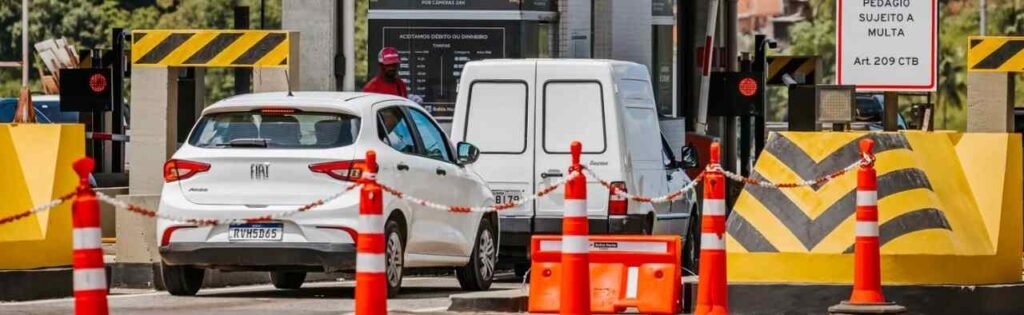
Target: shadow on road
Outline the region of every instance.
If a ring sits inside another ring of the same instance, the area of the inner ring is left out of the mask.
[[[350,286],[335,286],[329,287],[315,286],[306,287],[296,290],[281,290],[272,288],[239,292],[217,292],[205,293],[200,291],[196,298],[270,298],[313,299],[354,299],[354,288]],[[437,298],[446,298],[450,295],[465,292],[456,287],[418,286],[413,287],[403,287],[398,297],[393,299],[400,300],[430,299]]]

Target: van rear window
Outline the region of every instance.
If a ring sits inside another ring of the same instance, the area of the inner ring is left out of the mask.
[[[466,141],[477,146],[483,154],[516,154],[525,152],[527,143],[527,86],[525,82],[474,82],[471,86],[465,128]]]
[[[359,132],[359,118],[354,116],[331,113],[300,112],[288,110],[266,110],[268,111],[230,112],[209,114],[201,118],[190,136],[188,143],[193,146],[204,148],[335,148],[353,144]]]
[[[581,142],[584,153],[603,153],[606,148],[606,129],[604,115],[603,90],[600,82],[555,81],[544,84],[543,123],[543,146],[545,151],[549,153],[569,153],[570,142],[577,140]]]

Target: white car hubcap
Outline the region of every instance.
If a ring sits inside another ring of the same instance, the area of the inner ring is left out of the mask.
[[[398,286],[401,279],[403,265],[402,264],[402,246],[400,236],[396,233],[390,233],[388,237],[386,250],[387,258],[386,274],[390,285],[394,287]]]
[[[481,233],[478,250],[478,259],[480,263],[479,267],[479,274],[482,279],[489,280],[493,276],[495,261],[495,249],[493,237],[489,230],[484,229]]]

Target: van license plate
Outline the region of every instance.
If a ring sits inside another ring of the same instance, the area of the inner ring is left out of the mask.
[[[523,192],[520,190],[492,190],[495,197],[495,204],[504,204],[514,202],[518,202],[522,200],[522,196]]]
[[[281,241],[283,238],[283,224],[279,223],[252,223],[248,224],[233,224],[229,226],[229,241]]]

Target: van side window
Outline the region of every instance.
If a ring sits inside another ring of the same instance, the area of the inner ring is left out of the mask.
[[[405,153],[417,153],[414,136],[411,131],[408,121],[403,114],[400,108],[396,107],[391,107],[379,111],[378,116],[379,120],[378,129],[379,138],[396,150]]]
[[[527,103],[528,99],[527,84],[523,82],[473,82],[470,87],[469,100],[466,113],[465,136],[466,141],[477,146],[483,154],[518,154],[526,151],[527,139]]]
[[[606,132],[603,97],[603,86],[597,81],[550,81],[544,84],[543,119],[543,149],[549,153],[569,153],[569,146],[571,142],[576,140],[581,141],[584,153],[603,153],[606,148]]]

